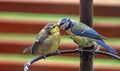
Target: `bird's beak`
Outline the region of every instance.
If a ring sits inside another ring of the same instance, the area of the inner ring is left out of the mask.
[[[60,30],[56,24],[55,29],[54,27],[51,31],[51,33],[57,32],[61,31]]]

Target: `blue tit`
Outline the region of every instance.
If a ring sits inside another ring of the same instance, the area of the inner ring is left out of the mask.
[[[56,24],[52,23],[49,23],[41,30],[36,38],[36,39],[32,46],[28,47],[23,50],[23,53],[25,53],[29,51],[32,51],[30,52],[34,55],[37,55],[38,53],[43,54],[52,53],[56,51],[60,43],[61,38],[60,35],[59,31],[60,33],[58,26]]]
[[[106,39],[106,38],[95,31],[95,30],[81,22],[76,22],[75,20],[68,18],[63,18],[58,22],[58,26],[62,29],[66,31],[74,41],[75,42],[80,46],[82,47],[86,47],[99,45],[102,46],[107,49],[110,53],[115,54],[117,54],[117,52],[112,48],[106,44],[103,40]]]

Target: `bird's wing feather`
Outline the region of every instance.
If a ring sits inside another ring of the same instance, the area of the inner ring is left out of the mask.
[[[117,50],[115,50],[103,42],[104,41],[99,40],[95,40],[96,43],[102,46],[107,49],[107,50],[113,54],[119,54],[115,51]]]
[[[49,35],[43,34],[42,35],[40,34],[37,38],[33,45],[32,46],[32,54],[35,55],[38,53],[38,46],[40,46],[43,42],[48,36]]]
[[[25,53],[31,50],[32,48],[32,46],[30,46],[26,48],[23,50],[23,53]]]
[[[39,52],[43,54],[50,53],[50,49],[54,43],[53,42],[51,38],[46,38],[48,39],[45,39],[44,43],[40,44],[42,45],[38,47],[40,48],[37,50],[41,51]]]
[[[86,29],[76,28],[72,28],[71,31],[73,34],[86,37],[98,39],[106,39],[106,38],[102,36],[92,29]]]

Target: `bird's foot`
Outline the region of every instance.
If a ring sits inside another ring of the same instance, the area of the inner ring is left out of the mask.
[[[78,55],[79,57],[81,52],[82,54],[82,48],[80,46],[76,49],[75,50],[77,51]]]
[[[93,55],[94,55],[96,51],[100,51],[100,46],[98,45],[97,44],[96,49],[89,50],[91,51],[89,52]]]
[[[61,54],[59,50],[56,50],[56,52],[59,56]]]
[[[44,53],[42,56],[43,59],[46,59],[46,55]]]
[[[78,54],[80,50],[81,52],[82,48],[81,47],[74,49],[78,51]]]
[[[93,48],[91,51],[90,49],[90,54],[93,55],[95,54],[95,50]]]
[[[100,51],[100,47],[101,46],[97,45],[95,51]]]

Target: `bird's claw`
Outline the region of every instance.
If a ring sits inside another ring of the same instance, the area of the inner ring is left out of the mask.
[[[42,56],[43,59],[46,59],[46,55],[44,53]]]
[[[100,47],[101,46],[97,45],[95,51],[100,51]]]
[[[93,55],[95,54],[95,50],[93,48],[91,51],[90,49],[90,54]]]
[[[59,56],[61,54],[59,50],[56,50],[56,52]]]
[[[90,53],[93,55],[94,55],[96,51],[100,51],[100,46],[98,45],[97,44],[96,49],[92,49]]]

